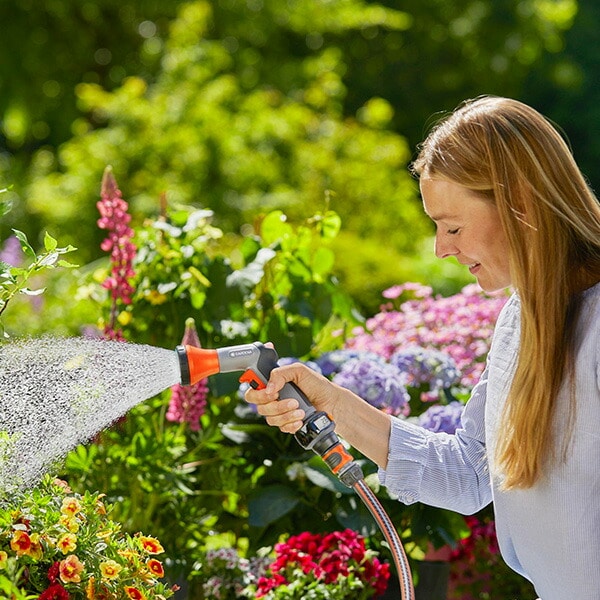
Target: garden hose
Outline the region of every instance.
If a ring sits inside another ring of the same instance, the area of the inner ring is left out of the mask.
[[[342,483],[356,492],[374,518],[389,545],[398,573],[401,595],[401,600],[415,600],[410,566],[399,536],[390,519],[378,499],[366,483],[360,466],[342,444],[335,432],[335,423],[325,412],[317,411],[299,388],[292,383],[286,383],[280,393],[280,397],[296,399],[305,414],[302,426],[294,435],[299,444],[306,450],[312,450],[321,457]],[[203,349],[187,345],[181,345],[176,347],[181,375],[181,384],[186,385],[193,384],[210,375],[227,372],[243,371],[240,381],[248,384],[255,389],[261,389],[266,386],[271,372],[277,365],[278,355],[274,349],[259,343],[254,343],[214,349]]]

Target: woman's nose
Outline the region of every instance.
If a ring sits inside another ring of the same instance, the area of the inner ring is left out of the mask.
[[[434,245],[434,250],[436,257],[441,259],[457,255],[459,252],[456,246],[448,236],[438,232],[436,235]]]

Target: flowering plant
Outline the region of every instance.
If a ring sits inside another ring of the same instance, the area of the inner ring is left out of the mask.
[[[266,574],[258,580],[256,587],[252,586],[245,593],[256,591],[254,597],[269,600],[289,600],[320,599],[327,600],[344,599],[351,597],[357,600],[380,596],[385,592],[390,575],[389,564],[380,562],[375,552],[367,549],[363,538],[353,530],[347,529],[343,531],[335,531],[324,535],[305,532],[291,537],[275,546],[275,559],[267,568]]]
[[[11,598],[49,600],[164,600],[172,596],[176,588],[170,588],[159,581],[164,575],[163,564],[157,557],[165,551],[157,539],[140,534],[133,536],[122,533],[119,524],[110,519],[108,506],[102,501],[102,494],[74,494],[64,482],[46,476],[34,489],[0,505],[0,592]]]
[[[497,317],[507,299],[506,295],[489,296],[474,285],[467,286],[459,293],[449,297],[434,296],[431,288],[412,282],[386,289],[383,296],[389,301],[378,314],[367,320],[365,326],[356,328],[343,350],[323,355],[316,361],[325,375],[331,376],[336,383],[355,392],[364,399],[389,413],[404,417],[412,417],[421,425],[433,431],[454,432],[459,423],[464,403],[482,371]]]
[[[243,597],[270,600],[330,600],[352,598],[359,600],[380,596],[385,591],[390,574],[389,564],[380,562],[375,551],[367,549],[364,538],[351,529],[323,534],[301,533],[275,545],[274,549],[267,557],[265,549],[261,549],[256,557],[244,559],[233,549],[209,550],[201,566],[204,598],[224,600]]]

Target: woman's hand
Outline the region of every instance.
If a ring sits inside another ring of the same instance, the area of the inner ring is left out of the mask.
[[[266,418],[267,424],[277,427],[284,433],[294,433],[301,428],[305,412],[299,408],[297,399],[283,397],[279,399],[280,392],[286,383],[294,383],[304,394],[315,408],[328,414],[336,425],[336,432],[382,468],[386,468],[387,464],[391,417],[385,413],[367,403],[352,392],[333,383],[326,378],[301,363],[295,363],[273,369],[266,387],[260,390],[249,389],[245,395],[247,401],[256,405],[259,413]]]
[[[324,377],[301,363],[293,363],[293,364],[277,368],[272,371],[267,386],[260,390],[248,389],[245,396],[247,401],[256,405],[259,413],[266,418],[267,424],[278,427],[284,433],[294,433],[301,427],[305,414],[300,408],[297,399],[283,397],[279,399],[280,392],[286,383],[290,382],[295,384],[304,394],[312,405],[319,411],[323,411],[333,416],[336,399],[340,388],[334,385]]]

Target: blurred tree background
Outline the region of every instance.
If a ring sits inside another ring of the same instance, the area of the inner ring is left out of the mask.
[[[405,169],[435,116],[456,106],[462,99],[487,93],[511,96],[529,102],[562,126],[586,175],[594,186],[600,146],[594,125],[600,122],[596,67],[600,9],[593,0],[468,0],[458,3],[447,0],[204,0],[159,2],[155,0],[1,0],[0,11],[0,188],[12,186],[7,196],[13,208],[0,224],[0,238],[4,240],[15,226],[35,241],[47,230],[62,242],[77,245],[81,265],[101,257],[96,205],[103,168],[110,163],[138,222],[161,213],[161,204],[191,204],[215,210],[215,224],[232,235],[255,228],[262,213],[281,208],[291,218],[305,218],[328,206],[342,216],[342,232],[336,241],[337,275],[366,312],[375,312],[382,288],[406,279],[426,281],[442,292],[454,291],[468,280],[455,264],[436,261],[431,252],[431,227],[422,214],[417,188]]]

